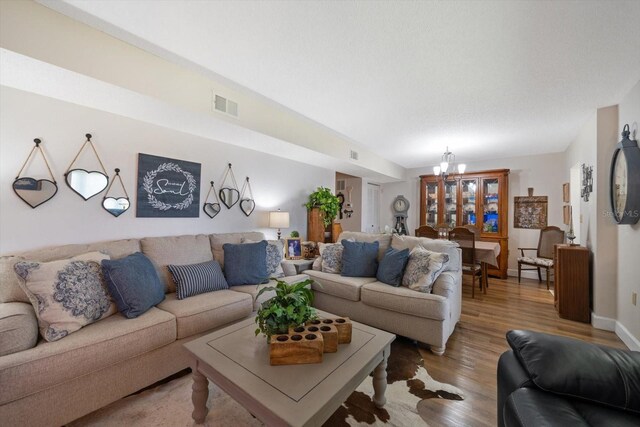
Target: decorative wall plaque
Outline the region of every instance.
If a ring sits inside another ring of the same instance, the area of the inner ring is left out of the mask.
[[[541,229],[547,226],[547,209],[548,205],[547,196],[533,196],[529,197],[523,196],[516,196],[514,199],[514,228],[537,229]]]
[[[192,162],[139,153],[138,158],[137,200],[136,217],[199,217],[199,201],[201,164]]]

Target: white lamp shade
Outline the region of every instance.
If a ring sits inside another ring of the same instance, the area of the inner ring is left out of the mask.
[[[465,172],[466,168],[466,164],[460,163],[462,164],[458,164],[458,171],[461,175],[462,174]]]
[[[269,214],[269,228],[287,228],[290,226],[289,221],[289,212],[279,211],[270,211]]]
[[[445,173],[447,172],[449,164],[447,163],[449,162],[441,162],[440,167],[442,172]]]
[[[438,166],[434,166],[433,169],[434,175],[440,175],[440,167]]]

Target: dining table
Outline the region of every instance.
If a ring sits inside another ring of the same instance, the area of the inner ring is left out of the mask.
[[[475,259],[481,263],[482,276],[481,287],[482,292],[486,294],[486,290],[488,286],[488,266],[491,265],[498,268],[498,257],[500,253],[500,244],[493,242],[477,240],[479,241],[475,241]]]

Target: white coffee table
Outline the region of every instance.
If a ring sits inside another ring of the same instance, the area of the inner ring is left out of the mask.
[[[395,335],[353,321],[352,343],[339,345],[338,353],[327,353],[323,355],[323,362],[319,364],[273,366],[269,365],[269,349],[264,336],[254,336],[255,325],[253,317],[184,344],[192,359],[193,390],[192,399],[194,407],[193,418],[197,423],[203,423],[207,414],[208,378],[268,426],[321,426],[363,381],[373,371],[374,402],[379,408],[385,404],[386,368],[391,342],[395,339]],[[319,312],[320,317],[332,317],[329,313]]]

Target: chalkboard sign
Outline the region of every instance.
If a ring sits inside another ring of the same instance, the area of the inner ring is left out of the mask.
[[[138,153],[137,197],[136,217],[199,217],[199,203],[201,164],[197,163]]]

